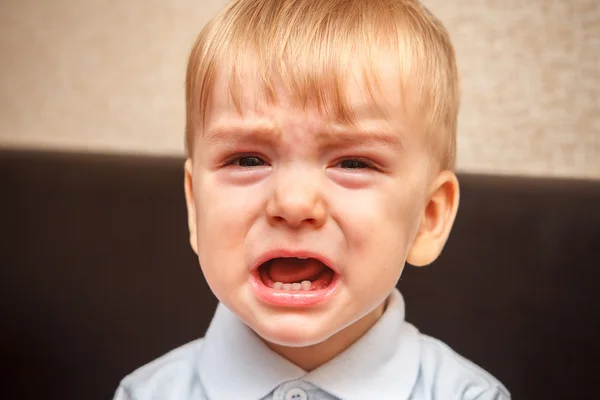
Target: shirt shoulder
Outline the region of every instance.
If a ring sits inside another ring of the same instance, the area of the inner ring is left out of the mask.
[[[510,400],[511,396],[507,389],[495,378],[482,368],[458,354],[441,341],[420,333],[421,351],[421,358],[419,376],[417,383],[416,392],[421,392],[423,396],[413,396],[413,398],[440,398],[456,400]]]
[[[114,400],[139,400],[162,399],[204,399],[196,368],[196,361],[203,344],[203,339],[199,339],[182,346],[141,367],[122,380],[114,396]]]

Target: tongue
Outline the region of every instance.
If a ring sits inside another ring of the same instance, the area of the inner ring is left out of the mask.
[[[312,259],[282,258],[273,259],[269,264],[269,277],[275,282],[289,283],[300,282],[307,280],[313,280],[327,267],[318,260]]]

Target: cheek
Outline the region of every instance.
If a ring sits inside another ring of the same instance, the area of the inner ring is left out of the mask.
[[[269,193],[262,184],[242,186],[227,184],[216,174],[203,171],[197,173],[194,183],[194,194],[196,201],[196,214],[198,257],[200,264],[208,282],[211,287],[221,284],[227,289],[227,283],[231,286],[241,279],[246,279],[244,272],[246,268],[246,244],[250,230],[260,216],[264,213],[266,193]]]
[[[239,274],[239,268],[231,268],[235,265],[242,265],[243,259],[243,246],[247,230],[252,219],[249,205],[248,196],[240,196],[232,192],[222,185],[217,184],[208,178],[195,184],[194,191],[196,202],[197,241],[199,261],[210,285],[214,284],[209,280],[214,276],[224,281],[234,278],[235,274]]]
[[[194,191],[196,202],[198,231],[203,233],[202,240],[212,240],[216,242],[225,244],[237,234],[242,232],[244,226],[247,222],[251,213],[253,196],[246,192],[242,194],[239,189],[230,185],[225,185],[221,183],[215,177],[209,175],[195,182]]]
[[[414,201],[408,201],[412,198],[409,193],[395,192],[387,190],[362,196],[354,197],[350,206],[345,208],[345,216],[340,219],[345,221],[344,231],[349,247],[348,251],[349,259],[356,268],[348,279],[354,279],[364,285],[369,282],[373,285],[383,281],[390,283],[400,275],[415,232],[418,226],[419,216],[418,208]],[[388,279],[380,279],[383,275]]]

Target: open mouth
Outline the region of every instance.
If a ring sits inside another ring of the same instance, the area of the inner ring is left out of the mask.
[[[312,292],[327,289],[332,282],[335,274],[333,270],[317,259],[311,258],[283,257],[278,257],[261,264],[258,270],[260,279],[266,287],[276,290],[300,292]]]

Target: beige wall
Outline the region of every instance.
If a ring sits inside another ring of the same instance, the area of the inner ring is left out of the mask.
[[[187,53],[200,27],[226,0],[30,0],[12,1],[0,2],[0,145],[102,151],[183,154],[183,75]],[[460,170],[499,173],[589,177],[600,178],[600,2],[596,0],[426,0],[426,4],[447,24],[457,48],[463,83],[463,103],[459,131],[459,166]]]

